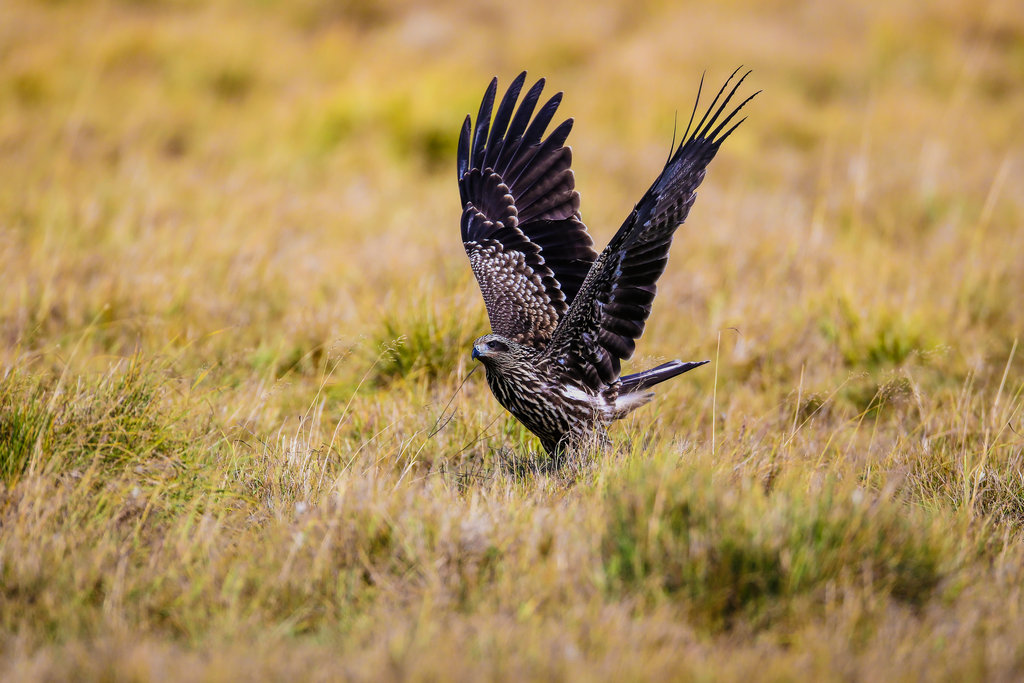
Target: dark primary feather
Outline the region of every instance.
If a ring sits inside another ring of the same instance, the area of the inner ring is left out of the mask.
[[[579,196],[574,187],[570,149],[563,146],[573,124],[571,119],[559,124],[546,138],[542,137],[561,100],[561,93],[555,95],[534,115],[544,84],[543,78],[532,86],[516,110],[516,103],[525,81],[525,71],[514,80],[492,116],[498,81],[494,78],[483,97],[474,129],[467,115],[459,140],[457,164],[460,194],[463,204],[462,239],[482,292],[493,331],[539,350],[543,348],[579,290],[597,254],[579,214]]]
[[[741,77],[722,100],[723,95],[738,70],[725,83],[691,134],[689,125],[681,143],[653,184],[637,204],[593,266],[569,310],[562,318],[545,353],[567,371],[579,376],[591,388],[597,390],[618,378],[621,360],[632,356],[636,340],[643,332],[657,288],[656,283],[665,268],[674,232],[686,218],[708,165],[724,141],[743,120],[726,129],[739,112],[757,93],[747,98],[722,118],[722,114],[749,72]],[[697,103],[689,123],[695,118]]]

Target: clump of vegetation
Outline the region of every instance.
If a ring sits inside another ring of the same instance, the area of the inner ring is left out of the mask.
[[[21,476],[28,467],[33,455],[39,447],[49,431],[52,419],[51,414],[46,410],[45,395],[41,387],[28,387],[26,382],[19,377],[9,374],[0,381],[0,478],[7,483],[11,483]]]
[[[441,310],[427,301],[421,301],[420,305],[384,313],[375,343],[381,350],[380,359],[375,367],[375,377],[380,383],[400,379],[407,381],[417,379],[436,380],[443,377],[454,377],[458,369],[468,364],[473,340],[484,333],[484,317],[480,314],[469,315],[457,309]]]
[[[928,327],[921,319],[901,313],[889,311],[885,309],[873,311],[871,319],[865,319],[863,314],[856,311],[847,300],[842,299],[835,308],[836,320],[822,320],[821,330],[826,339],[837,345],[843,361],[848,367],[874,370],[899,366],[915,355],[926,354],[941,345],[927,333]]]
[[[728,627],[740,619],[766,628],[792,612],[794,605],[823,602],[826,590],[854,586],[919,606],[929,598],[945,572],[955,569],[955,558],[945,530],[901,501],[880,499],[862,489],[832,481],[806,492],[777,486],[767,493],[758,484],[749,481],[715,482],[702,470],[649,463],[611,486],[607,496],[609,522],[602,541],[602,553],[612,589],[640,593],[649,597],[681,600],[691,617],[713,629]]]
[[[17,370],[8,373],[0,384],[0,470],[8,482],[14,482],[31,465],[37,468],[63,470],[94,465],[106,468],[131,463],[149,463],[178,454],[184,445],[174,416],[160,402],[159,372],[142,364],[136,357],[113,367],[98,378],[81,378],[69,387],[63,379],[32,378]]]

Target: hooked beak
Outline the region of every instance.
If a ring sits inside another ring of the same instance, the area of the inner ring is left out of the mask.
[[[472,352],[472,359],[475,360],[480,359],[481,355],[476,346],[474,346]]]

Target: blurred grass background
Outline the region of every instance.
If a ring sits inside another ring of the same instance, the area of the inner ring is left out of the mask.
[[[1024,667],[1023,349],[1024,187],[1024,10],[1011,1],[537,3],[280,0],[7,1],[0,8],[0,669],[3,679],[462,678],[1017,678]],[[585,223],[602,247],[663,164],[676,115],[686,118],[702,71],[713,90],[740,63],[755,70],[747,83],[764,91],[715,161],[677,243],[634,368],[672,357],[717,361],[676,381],[616,431],[616,451],[558,473],[535,472],[537,443],[499,408],[477,373],[455,394],[470,367],[469,344],[487,322],[458,237],[454,153],[459,127],[495,74],[503,87],[523,68],[567,94],[559,114],[577,119],[570,141]]]

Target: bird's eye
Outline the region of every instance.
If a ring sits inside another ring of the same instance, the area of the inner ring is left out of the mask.
[[[490,340],[487,344],[488,348],[499,351],[507,351],[508,347],[503,343],[499,341],[495,340]]]

